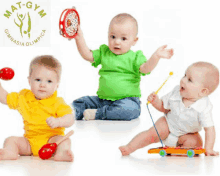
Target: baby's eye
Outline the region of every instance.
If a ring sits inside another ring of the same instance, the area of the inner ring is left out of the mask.
[[[48,80],[48,83],[52,83],[52,81],[50,80]]]
[[[125,37],[122,38],[123,42],[124,41],[128,39]]]
[[[192,82],[192,80],[190,79],[187,80],[190,82]]]
[[[41,80],[37,78],[37,79],[34,80],[38,82],[40,81],[41,81]]]
[[[117,38],[113,35],[109,36],[113,39]]]

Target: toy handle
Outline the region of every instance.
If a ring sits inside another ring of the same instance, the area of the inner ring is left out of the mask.
[[[163,84],[155,93],[156,95],[159,91],[163,86],[166,82],[167,80],[163,83]],[[147,106],[150,102],[149,100],[147,103]]]
[[[173,75],[173,72],[171,72],[170,71],[169,76],[166,80],[155,93],[155,94],[159,94],[158,93],[160,90],[165,84],[170,77],[171,76]],[[150,102],[149,100],[147,103],[147,106]]]
[[[57,146],[58,145],[66,139],[70,137],[70,136],[74,134],[74,131],[72,130],[66,134],[63,138],[56,142]]]

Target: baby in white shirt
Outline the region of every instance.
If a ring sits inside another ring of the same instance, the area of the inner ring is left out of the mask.
[[[213,65],[209,63],[205,62],[197,62],[188,67],[186,71],[185,75],[180,82],[180,86],[176,86],[171,92],[159,99],[157,95],[153,92],[148,98],[152,105],[158,110],[165,113],[165,116],[160,118],[155,124],[161,139],[162,139],[164,144],[168,146],[193,147],[202,147],[203,145],[202,139],[198,132],[204,127],[205,133],[205,143],[206,155],[208,156],[212,155],[213,156],[219,155],[219,152],[214,151],[213,148],[215,140],[215,131],[214,124],[212,118],[212,105],[209,100],[208,96],[218,87],[219,81],[219,72],[217,68]],[[125,146],[118,147],[123,155],[128,155],[138,149],[146,146],[152,143],[159,142],[159,138],[153,126],[149,130],[141,132],[136,136]]]

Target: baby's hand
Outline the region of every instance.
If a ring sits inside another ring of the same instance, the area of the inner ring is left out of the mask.
[[[160,47],[156,50],[155,55],[156,53],[157,57],[162,58],[170,59],[173,55],[174,54],[173,49],[166,49],[167,45],[164,45]]]
[[[208,156],[215,156],[219,155],[219,152],[217,152],[211,149],[206,149],[205,155]]]
[[[81,29],[80,25],[78,25],[77,32],[77,34],[75,38],[77,41],[77,39],[82,37],[83,33]]]
[[[152,93],[149,95],[147,100],[150,102],[152,103],[150,104],[156,104],[158,102],[159,98],[157,94],[156,95],[154,91],[153,93]]]
[[[55,128],[60,127],[60,122],[59,118],[50,117],[46,119],[46,121],[49,127],[50,126],[51,128]]]

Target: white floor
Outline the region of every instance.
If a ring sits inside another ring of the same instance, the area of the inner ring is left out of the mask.
[[[152,126],[152,123],[146,109],[142,109],[142,114],[139,119],[128,122],[123,122],[119,121],[115,122],[111,121],[77,121],[74,126],[66,130],[66,132],[74,128],[75,134],[71,137],[72,143],[72,151],[73,149],[75,159],[73,163],[61,162],[55,162],[52,160],[42,160],[37,157],[21,157],[15,161],[0,161],[0,175],[4,175],[29,176],[60,175],[64,176],[73,175],[94,175],[98,176],[105,175],[137,175],[139,176],[148,174],[175,175],[186,175],[217,174],[219,170],[220,157],[207,157],[203,155],[194,158],[190,158],[183,156],[182,157],[178,156],[162,157],[156,154],[147,154],[148,149],[161,146],[160,143],[152,145],[137,151],[130,155],[131,156],[122,157],[118,147],[127,143],[138,133]],[[1,143],[5,140],[1,138],[7,134],[3,133],[0,138]],[[157,114],[152,107],[151,109],[153,114]],[[216,142],[216,148],[219,148],[219,144]],[[0,124],[3,128],[4,124]],[[201,134],[203,137],[203,132]]]

